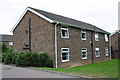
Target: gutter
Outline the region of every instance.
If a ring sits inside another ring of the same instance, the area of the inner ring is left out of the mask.
[[[58,64],[57,59],[57,55],[58,57],[57,52],[57,28],[58,22],[56,22],[55,27],[55,68],[58,68],[58,65],[57,62]]]
[[[80,26],[71,24],[58,21],[54,20],[53,24],[54,23],[59,22],[61,24],[65,26],[69,26],[82,29],[85,30],[93,31],[94,33],[94,29],[92,29]],[[111,34],[108,32],[107,32],[96,30],[96,32],[107,34]]]

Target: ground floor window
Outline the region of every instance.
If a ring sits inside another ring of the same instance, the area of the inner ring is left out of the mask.
[[[95,48],[95,55],[96,57],[100,57],[100,53],[99,48]]]
[[[82,48],[82,53],[81,56],[82,54],[82,59],[87,59],[87,48]]]
[[[105,51],[106,56],[109,56],[108,50],[108,46],[107,48],[106,46]]]
[[[9,42],[9,45],[13,45],[13,42]]]
[[[61,58],[62,62],[66,62],[69,61],[69,48],[61,48]]]

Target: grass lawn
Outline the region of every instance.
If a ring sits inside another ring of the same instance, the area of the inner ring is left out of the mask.
[[[56,68],[58,69],[54,68],[50,68],[36,67],[34,68],[40,69],[49,70],[61,72],[72,74],[86,76],[96,78],[118,78],[118,60],[116,59],[114,59],[110,61],[107,61],[99,63],[88,64],[86,65],[80,66],[69,68]]]

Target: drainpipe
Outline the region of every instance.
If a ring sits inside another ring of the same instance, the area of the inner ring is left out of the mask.
[[[58,65],[57,62],[57,29],[58,21],[55,25],[55,68],[59,67],[56,65]]]
[[[111,55],[111,39],[109,34],[109,43],[110,55],[110,60],[112,60]]]
[[[31,18],[29,18],[29,51],[31,51]]]

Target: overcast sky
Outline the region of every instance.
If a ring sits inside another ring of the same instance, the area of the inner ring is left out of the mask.
[[[119,0],[0,0],[0,34],[12,34],[11,29],[13,28],[17,21],[28,6],[42,10],[53,13],[57,14],[71,18],[88,23],[92,24],[109,32],[113,32],[118,29],[118,4]]]

